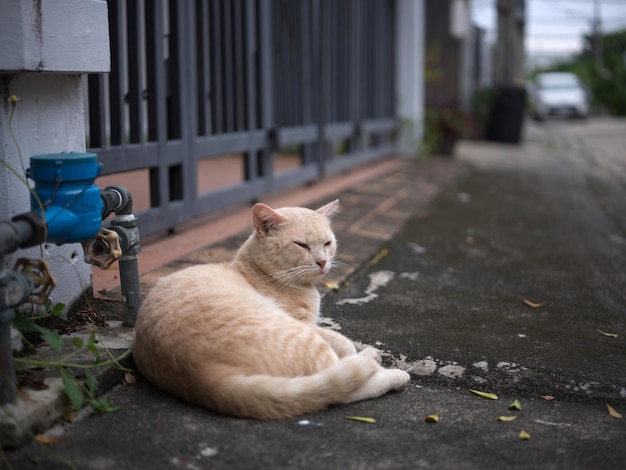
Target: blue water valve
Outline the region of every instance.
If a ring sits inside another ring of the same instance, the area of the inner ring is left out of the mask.
[[[103,202],[100,195],[100,188],[93,182],[102,172],[102,165],[98,163],[96,154],[92,153],[65,152],[61,153],[34,155],[30,159],[30,167],[27,171],[27,176],[35,182],[34,191],[44,207],[47,230],[47,240],[59,244],[88,241],[99,233],[102,223]],[[36,198],[31,193],[31,209],[41,214],[41,207]]]

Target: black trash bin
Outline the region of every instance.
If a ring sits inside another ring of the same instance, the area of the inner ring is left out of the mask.
[[[522,127],[524,119],[526,92],[525,88],[512,86],[501,86],[496,89],[486,135],[487,140],[491,141],[509,143],[519,143],[522,135]]]

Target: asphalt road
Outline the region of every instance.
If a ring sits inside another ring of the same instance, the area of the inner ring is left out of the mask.
[[[67,468],[69,462],[80,469],[251,468],[369,469],[464,468],[618,469],[626,462],[626,422],[610,415],[608,405],[622,414],[626,409],[626,198],[623,173],[626,156],[626,123],[622,121],[592,121],[585,123],[529,124],[523,147],[465,142],[456,155],[465,165],[458,178],[425,207],[416,207],[415,216],[337,291],[325,295],[322,308],[326,322],[359,343],[374,345],[385,352],[385,363],[407,369],[413,377],[406,389],[378,399],[342,406],[296,419],[262,422],[221,416],[167,395],[142,380],[114,388],[108,398],[122,409],[115,413],[89,416],[76,423],[51,447],[34,444],[4,455],[14,468]],[[497,394],[496,400],[476,396],[470,389]],[[376,423],[353,421],[345,416],[372,417]],[[516,416],[511,422],[497,421],[498,416]],[[508,408],[517,399],[522,410]],[[438,423],[425,421],[436,412]]]

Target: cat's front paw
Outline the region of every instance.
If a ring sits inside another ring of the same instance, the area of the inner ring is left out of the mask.
[[[368,346],[358,353],[361,355],[364,355],[368,357],[370,357],[375,360],[380,364],[382,364],[382,358],[381,351],[378,349],[371,346]]]
[[[390,380],[391,384],[391,389],[398,390],[405,386],[410,380],[410,375],[406,372],[399,369],[387,369],[388,376]]]

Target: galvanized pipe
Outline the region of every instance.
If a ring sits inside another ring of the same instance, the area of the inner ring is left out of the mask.
[[[4,257],[20,248],[24,248],[38,244],[45,240],[46,230],[40,216],[33,212],[17,215],[11,222],[5,221],[0,221],[0,405],[13,402],[16,392],[16,384],[10,328],[10,323],[15,315],[14,309],[27,300],[34,287],[34,281],[30,276],[10,270],[4,269]]]
[[[137,219],[133,213],[132,194],[123,186],[109,186],[100,192],[106,208],[103,212],[103,219],[114,211],[115,217],[111,223],[111,229],[118,233],[123,256],[119,259],[120,283],[124,306],[124,324],[128,326],[134,326],[140,305],[140,286],[137,254],[141,251]]]

